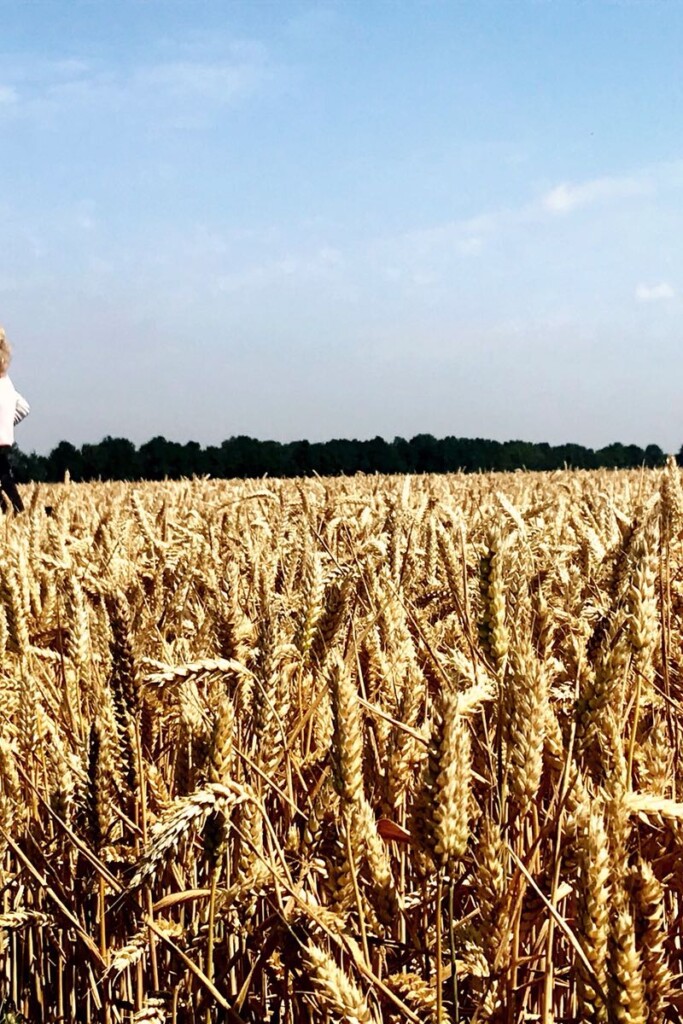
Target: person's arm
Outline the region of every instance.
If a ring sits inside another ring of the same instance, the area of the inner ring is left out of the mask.
[[[14,417],[14,424],[15,426],[25,418],[29,414],[30,410],[29,404],[25,398],[17,392],[17,396]]]

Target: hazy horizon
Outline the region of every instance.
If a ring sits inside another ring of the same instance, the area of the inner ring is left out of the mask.
[[[0,172],[0,320],[14,346],[13,381],[32,404],[32,415],[16,430],[19,447],[45,453],[63,439],[78,445],[112,435],[143,443],[154,436],[209,445],[240,434],[275,440],[392,437],[420,434],[604,446],[615,441],[678,451],[683,440],[679,379],[683,378],[683,152],[679,129],[682,76],[683,5],[663,2],[425,2],[225,3],[220,0],[149,0],[24,2],[1,0],[0,129],[4,143]]]

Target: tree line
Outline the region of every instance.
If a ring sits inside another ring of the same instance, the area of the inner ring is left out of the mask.
[[[158,436],[137,447],[128,439],[108,436],[98,443],[77,446],[62,440],[48,455],[15,451],[15,473],[20,482],[36,481],[59,482],[68,474],[73,481],[110,480],[163,480],[207,475],[217,478],[282,477],[368,473],[424,473],[532,470],[656,467],[665,464],[665,454],[658,445],[639,446],[614,443],[596,450],[576,444],[553,445],[515,440],[504,442],[479,438],[435,437],[429,434],[420,434],[410,439],[332,440],[320,443],[303,440],[284,443],[241,436],[231,437],[219,445],[203,447],[196,442],[179,443]]]

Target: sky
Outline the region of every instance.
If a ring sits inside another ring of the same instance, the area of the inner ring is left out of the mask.
[[[238,434],[281,440],[433,434],[603,445],[616,440],[678,451],[683,433],[683,0],[332,0],[315,3],[259,0],[0,0],[0,319],[14,348],[11,376],[33,409],[16,434],[20,448],[47,452],[63,438],[79,445],[113,434],[141,443],[156,435],[209,445]]]

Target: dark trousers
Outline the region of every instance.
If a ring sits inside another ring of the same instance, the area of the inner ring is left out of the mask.
[[[7,509],[5,497],[9,498],[16,513],[24,511],[24,506],[17,489],[9,457],[9,454],[11,450],[10,446],[0,446],[0,504],[4,513]]]

